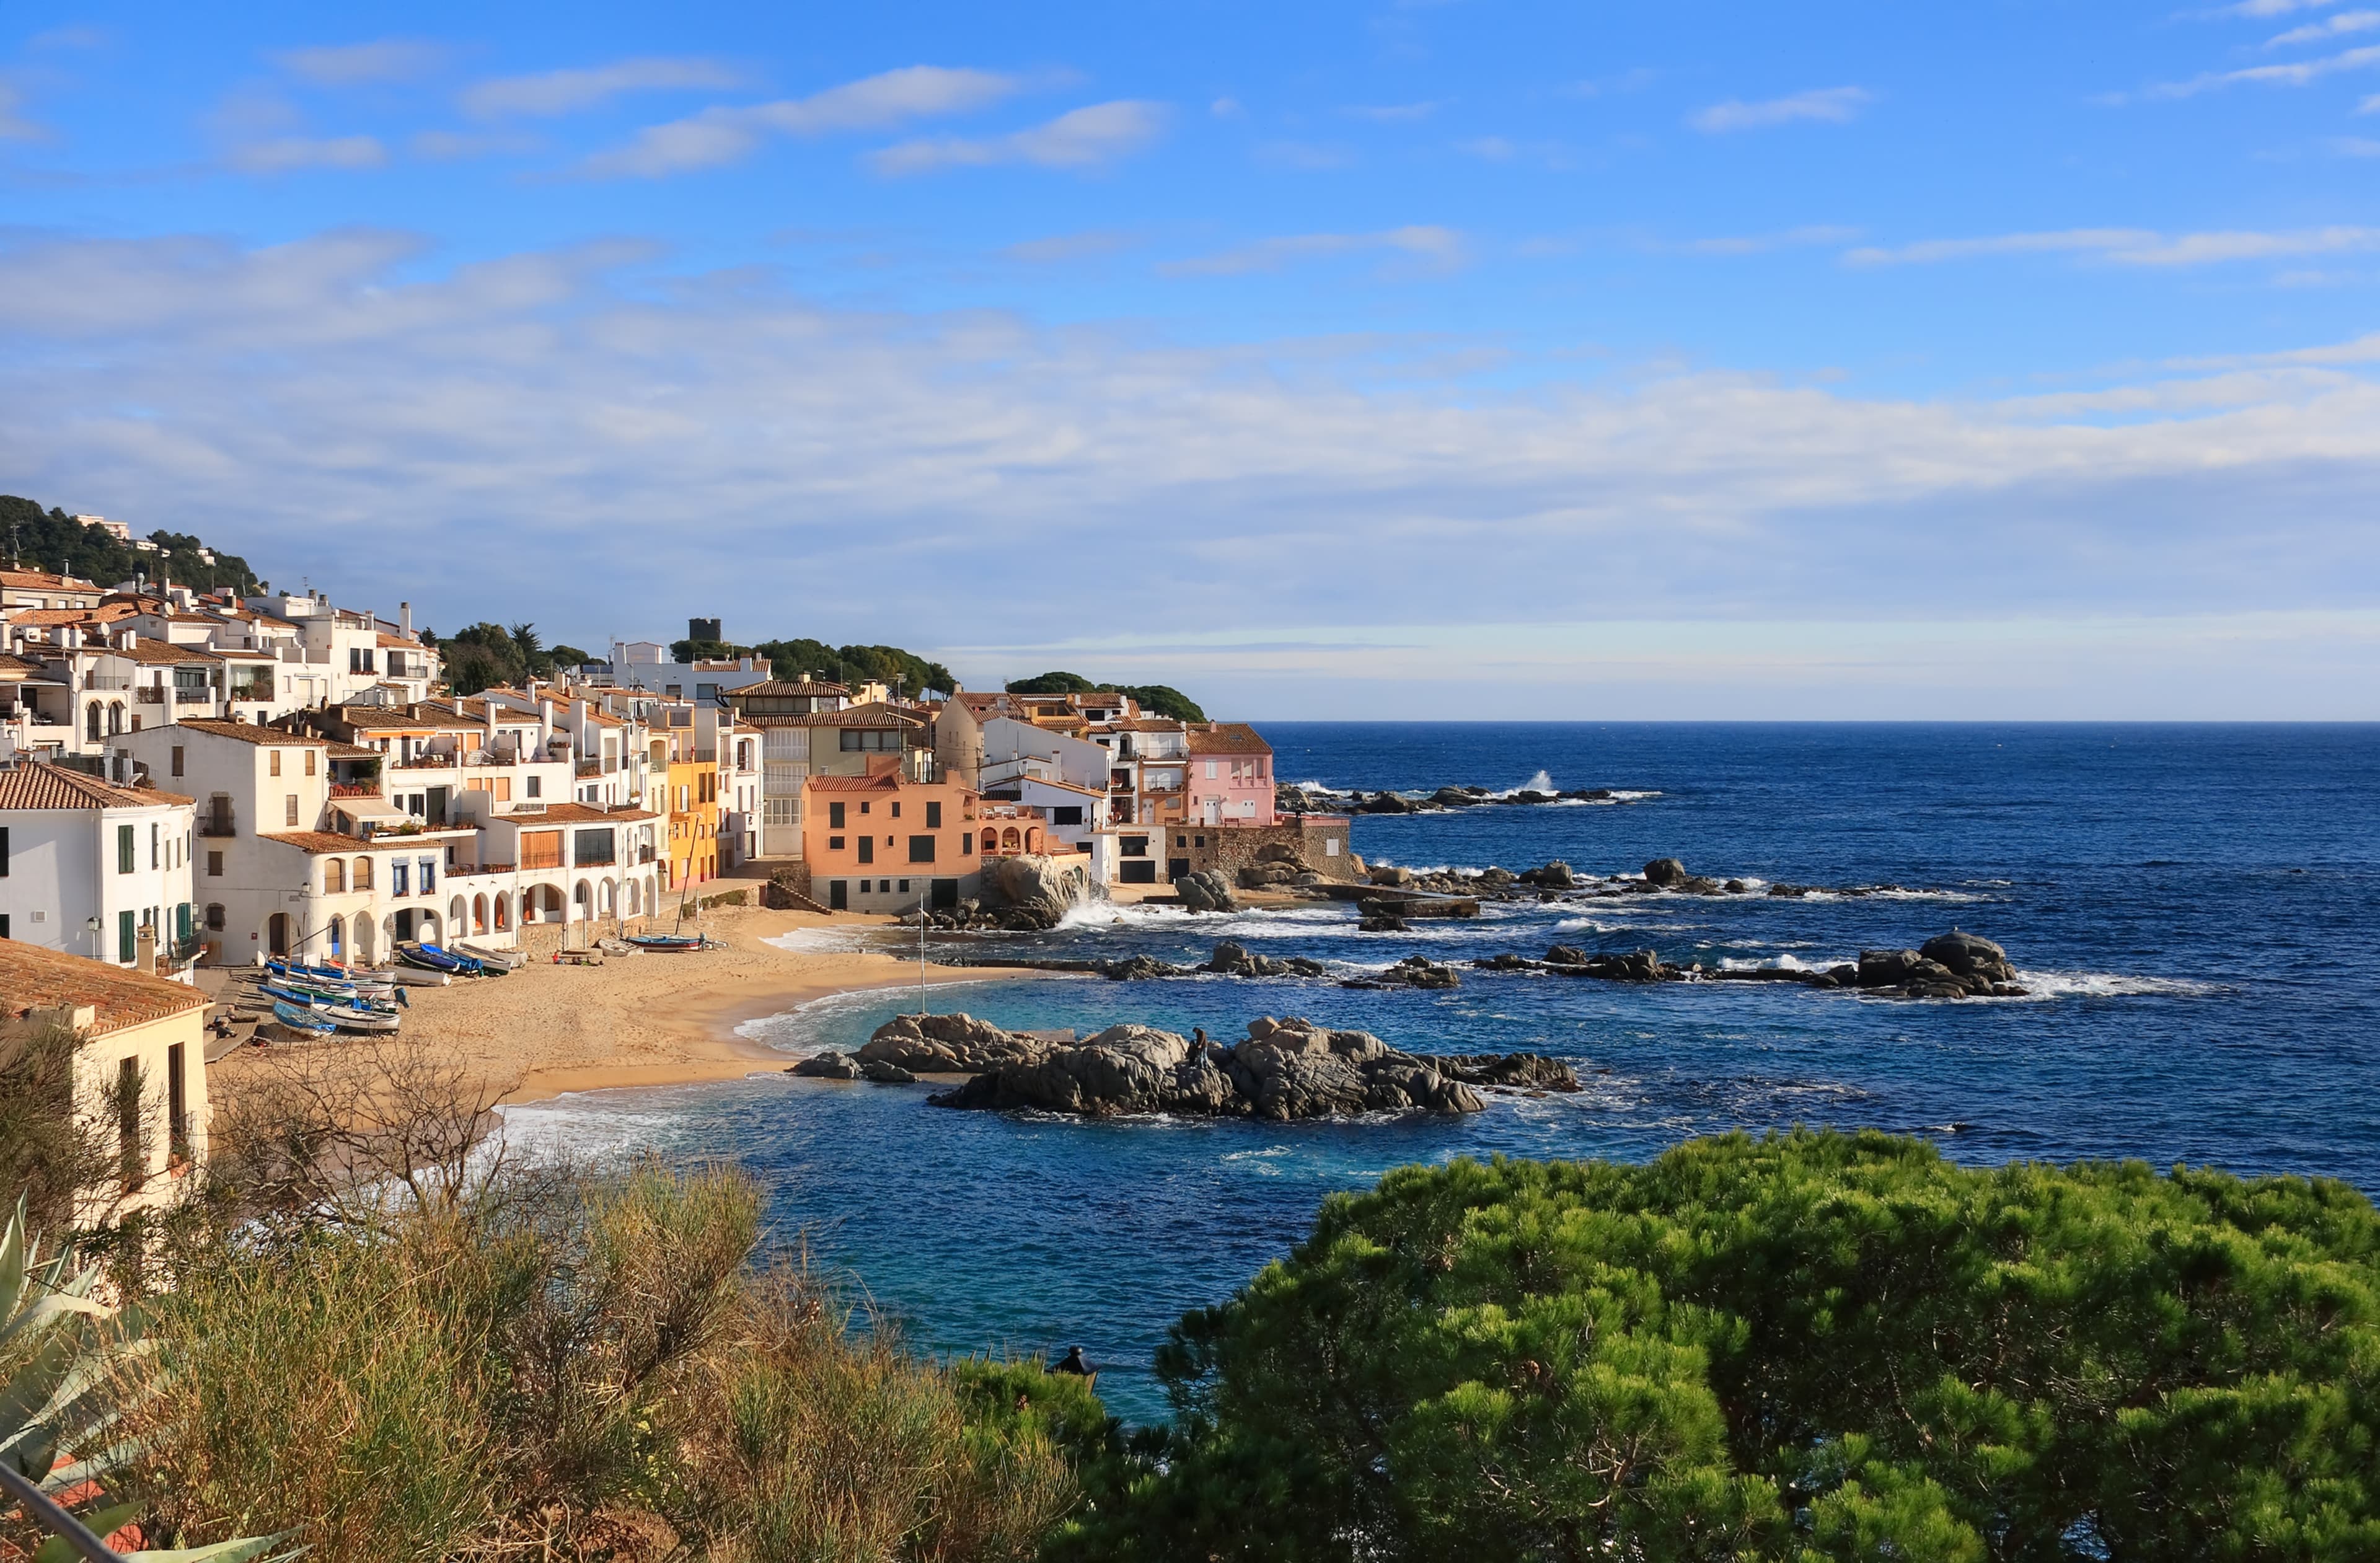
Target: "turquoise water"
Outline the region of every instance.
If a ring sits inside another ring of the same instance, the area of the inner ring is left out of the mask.
[[[1560,855],[1583,871],[1633,871],[1650,856],[1678,854],[1699,873],[1839,885],[1897,881],[1906,891],[1856,899],[1652,898],[1490,907],[1479,921],[1366,937],[1342,904],[1217,919],[1156,910],[1090,915],[1053,933],[965,941],[965,953],[1205,955],[1218,937],[1325,960],[1349,975],[1418,951],[1452,961],[1564,942],[1594,950],[1658,949],[1666,959],[1821,964],[1961,926],[2002,941],[2035,995],[2026,1000],[1907,1004],[1779,986],[1632,987],[1470,971],[1453,993],[1354,991],[1315,980],[968,984],[934,1000],[1009,1024],[1094,1027],[1125,1018],[1235,1037],[1254,1014],[1304,1013],[1420,1050],[1546,1050],[1573,1060],[1588,1088],[1576,1097],[1498,1100],[1475,1118],[1338,1124],[1095,1123],[934,1110],[921,1091],[765,1078],[687,1088],[594,1094],[514,1112],[515,1124],[591,1149],[635,1145],[735,1157],[767,1183],[780,1240],[804,1239],[933,1351],[1087,1349],[1119,1412],[1163,1415],[1146,1364],[1171,1319],[1227,1294],[1302,1236],[1325,1193],[1363,1187],[1391,1165],[1471,1154],[1645,1157],[1691,1133],[1810,1123],[1928,1133],[1961,1161],[2124,1157],[2332,1175],[2380,1191],[2380,732],[2370,728],[1270,725],[1281,777],[1337,786],[1517,785],[1542,769],[1557,785],[1635,789],[1641,801],[1357,820],[1355,848],[1377,861],[1521,867]],[[886,1017],[916,1003],[915,990],[832,1000],[752,1028],[788,1052],[855,1046]]]

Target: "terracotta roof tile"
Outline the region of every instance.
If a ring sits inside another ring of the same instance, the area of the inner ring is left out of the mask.
[[[130,645],[107,648],[104,653],[146,665],[182,665],[222,661],[223,658],[214,652],[200,648],[176,645],[143,638]]]
[[[1271,754],[1270,745],[1247,724],[1218,722],[1201,726],[1194,724],[1188,730],[1188,749],[1192,755],[1222,754]]]
[[[328,747],[328,740],[262,724],[237,722],[220,719],[189,719],[172,724],[178,728],[261,745]]]
[[[32,1009],[91,1006],[97,1012],[84,1035],[97,1036],[206,1007],[208,997],[195,988],[152,975],[15,940],[0,940],[0,991],[7,996],[0,1004],[0,1016],[18,1019]]]
[[[627,806],[608,810],[573,802],[547,804],[541,813],[516,812],[495,817],[526,828],[559,824],[581,825],[632,822],[658,818],[658,814]]]
[[[358,853],[404,844],[385,840],[375,842],[323,831],[301,830],[296,831],[261,833],[258,839],[288,845],[310,854],[320,854]]]
[[[150,789],[120,785],[67,768],[39,762],[23,762],[0,771],[0,810],[128,808],[192,804],[190,798]]]

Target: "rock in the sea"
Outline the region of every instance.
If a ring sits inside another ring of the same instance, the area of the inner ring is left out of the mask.
[[[1183,905],[1194,912],[1232,912],[1239,909],[1231,882],[1218,870],[1202,870],[1179,877],[1173,880],[1173,888]]]
[[[1524,971],[1536,969],[1538,963],[1516,953],[1503,952],[1492,957],[1475,958],[1470,963],[1476,969],[1498,971]]]
[[[1565,975],[1589,977],[1613,981],[1645,983],[1682,979],[1685,974],[1662,963],[1655,951],[1647,950],[1623,954],[1588,953],[1572,947],[1557,945],[1548,949],[1545,968]]]
[[[1340,986],[1352,988],[1383,988],[1403,987],[1429,989],[1455,988],[1461,987],[1460,975],[1453,966],[1431,962],[1425,956],[1415,955],[1398,963],[1373,976],[1348,979]]]
[[[1053,924],[1069,907],[1092,894],[1087,866],[1080,860],[1062,861],[1046,854],[1025,854],[990,859],[982,866],[981,893],[986,899],[1011,910],[1047,919],[1043,926]]]
[[[1553,860],[1536,869],[1529,870],[1516,876],[1519,882],[1548,890],[1567,890],[1575,887],[1576,878],[1570,866],[1562,860]]]
[[[2015,972],[2003,948],[1993,941],[1955,928],[1949,933],[1927,940],[1918,951],[1923,958],[1935,961],[1961,977],[1980,976],[1990,982],[2002,983],[2014,981]]]
[[[1366,1032],[1327,1029],[1304,1019],[1251,1021],[1248,1039],[1233,1047],[1204,1046],[1145,1026],[1119,1025],[1028,1063],[1002,1067],[931,1098],[936,1105],[965,1109],[1028,1108],[1093,1116],[1163,1112],[1285,1121],[1378,1112],[1467,1113],[1482,1109],[1475,1084],[1539,1089],[1575,1089],[1575,1079],[1565,1064],[1527,1055],[1418,1056],[1399,1052]]]
[[[1393,792],[1380,791],[1355,803],[1354,812],[1367,814],[1409,814],[1417,812],[1424,806]]]
[[[2024,989],[2013,984],[2014,971],[2002,947],[1987,939],[1957,930],[1927,941],[1921,950],[1873,950],[1862,951],[1853,974],[1853,986],[1879,996],[1925,999],[2022,996]]]
[[[880,1084],[912,1084],[917,1076],[911,1071],[880,1059],[865,1060],[860,1066],[860,1075],[866,1080]]]
[[[1257,955],[1234,941],[1221,941],[1216,945],[1209,962],[1200,969],[1213,974],[1247,976],[1318,976],[1326,975],[1327,969],[1321,963],[1302,957],[1276,958]]]
[[[1388,911],[1366,911],[1360,919],[1358,931],[1369,933],[1410,931],[1410,924],[1402,917]]]
[[[1665,887],[1681,883],[1689,877],[1681,860],[1673,857],[1654,859],[1644,866],[1643,878],[1649,884]]]
[[[861,1079],[862,1066],[852,1058],[839,1052],[826,1051],[804,1059],[785,1072],[795,1076],[845,1081]]]
[[[1112,959],[1099,962],[1096,968],[1101,975],[1112,980],[1146,980],[1191,975],[1196,968],[1168,963],[1144,954],[1123,959]]]
[[[912,1072],[969,1072],[1030,1060],[1048,1050],[1048,1043],[1013,1033],[962,1012],[953,1014],[900,1015],[881,1025],[856,1055],[860,1068],[877,1060]]]
[[[1370,867],[1368,878],[1373,885],[1395,888],[1409,885],[1415,877],[1411,869],[1401,866],[1381,864]]]

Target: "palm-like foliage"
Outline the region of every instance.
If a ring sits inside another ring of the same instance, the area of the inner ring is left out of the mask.
[[[93,1534],[107,1535],[133,1521],[141,1506],[116,1501],[105,1493],[105,1480],[139,1454],[138,1442],[122,1436],[128,1415],[156,1391],[150,1351],[137,1309],[111,1307],[91,1295],[102,1272],[95,1266],[74,1268],[67,1250],[43,1258],[29,1235],[22,1198],[0,1239],[0,1366],[8,1372],[0,1392],[0,1463],[79,1518]],[[243,1563],[273,1550],[282,1537],[237,1539],[198,1548],[126,1555],[140,1563]],[[65,1537],[52,1537],[34,1553],[34,1563],[65,1563],[78,1555]]]

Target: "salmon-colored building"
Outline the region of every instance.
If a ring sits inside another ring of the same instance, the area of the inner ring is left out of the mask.
[[[929,752],[871,757],[868,775],[810,775],[805,784],[803,818],[804,857],[810,872],[811,895],[832,910],[899,914],[928,907],[949,910],[978,891],[982,851],[979,794],[955,782],[926,779],[939,776]]]

